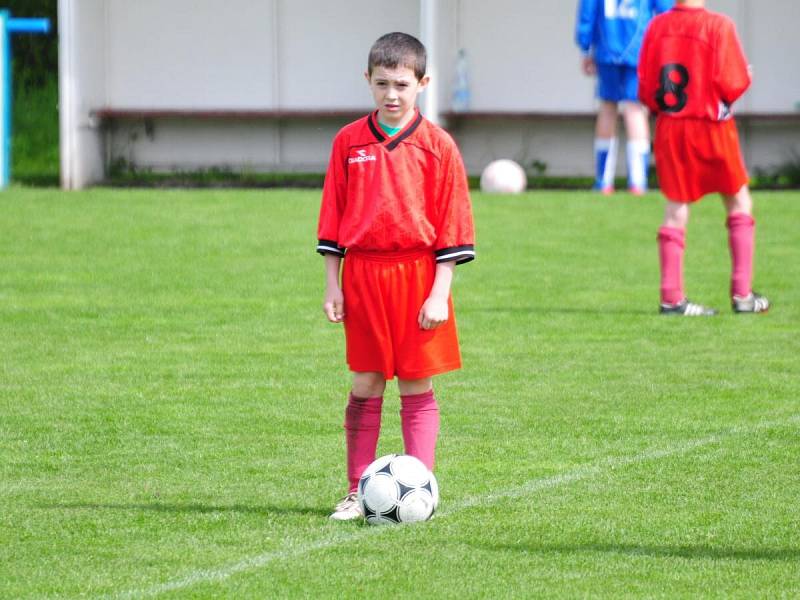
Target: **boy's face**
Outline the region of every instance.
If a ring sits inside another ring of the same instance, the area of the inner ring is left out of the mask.
[[[413,70],[407,67],[386,68],[380,65],[373,68],[372,75],[365,73],[371,91],[378,111],[378,119],[384,124],[395,127],[404,125],[413,113],[418,94],[427,86],[429,79],[427,75],[418,81]]]

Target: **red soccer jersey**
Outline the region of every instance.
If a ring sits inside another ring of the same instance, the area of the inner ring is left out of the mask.
[[[697,118],[720,121],[730,117],[730,107],[750,85],[751,79],[747,63],[732,20],[726,16],[699,8],[677,6],[671,10],[655,17],[647,29],[641,51],[638,69],[640,100],[661,117],[680,118]]]
[[[342,255],[347,248],[364,251],[389,252],[429,249],[435,253],[437,262],[452,261],[463,263],[474,258],[474,229],[466,175],[460,154],[454,141],[445,131],[426,120],[419,113],[396,135],[387,138],[377,123],[377,111],[344,127],[335,137],[324,186],[318,226],[318,252]]]

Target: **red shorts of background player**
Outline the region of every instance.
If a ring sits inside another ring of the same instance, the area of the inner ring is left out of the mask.
[[[661,191],[670,201],[687,203],[696,201],[706,194],[717,192],[727,195],[735,195],[749,180],[741,153],[736,126],[733,119],[721,121],[659,117],[657,121],[654,146],[656,167]]]
[[[448,299],[449,321],[432,330],[422,330],[418,322],[419,312],[432,287],[436,268],[434,255],[430,250],[399,253],[376,253],[348,250],[345,256],[342,278],[345,314],[344,321],[347,361],[351,370],[357,372],[382,372],[387,380],[395,376],[408,380],[419,379],[460,368],[461,362],[452,298]]]

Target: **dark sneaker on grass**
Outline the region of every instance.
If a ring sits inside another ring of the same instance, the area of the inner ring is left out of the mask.
[[[659,312],[663,315],[690,316],[713,316],[718,313],[715,309],[689,301],[688,299],[684,299],[681,303],[673,304],[661,303]]]
[[[764,313],[768,311],[770,307],[769,300],[764,296],[755,292],[751,292],[748,296],[743,297],[734,295],[732,298],[732,308],[735,313]]]

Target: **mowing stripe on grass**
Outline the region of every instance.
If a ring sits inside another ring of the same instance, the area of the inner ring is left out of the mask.
[[[615,469],[684,454],[722,441],[727,438],[753,433],[763,430],[800,423],[800,415],[789,415],[782,418],[753,424],[736,426],[722,432],[663,448],[657,448],[627,457],[607,458],[599,462],[564,473],[548,477],[530,480],[519,486],[492,494],[470,497],[458,502],[451,503],[447,508],[436,513],[438,519],[475,507],[485,507],[500,501],[530,495],[542,490],[553,488],[592,478]],[[262,567],[272,562],[296,557],[316,551],[345,544],[392,531],[394,527],[366,527],[358,530],[337,532],[327,539],[300,543],[274,551],[246,558],[234,563],[214,569],[196,570],[183,577],[147,588],[116,593],[105,597],[119,599],[151,597],[205,583],[221,582],[239,573]]]

